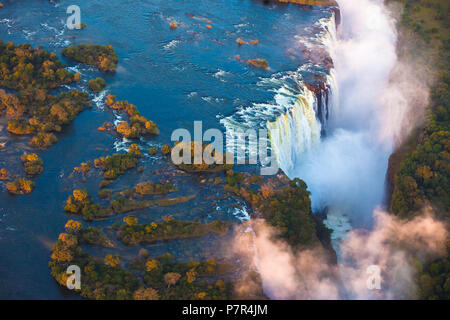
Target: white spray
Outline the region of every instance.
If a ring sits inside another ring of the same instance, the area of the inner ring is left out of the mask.
[[[342,20],[337,41],[331,44],[339,89],[339,112],[334,112],[329,124],[331,133],[313,150],[304,156],[292,172],[292,176],[297,176],[305,180],[312,194],[313,210],[328,207],[330,214],[327,224],[334,229],[348,230],[348,218],[354,226],[370,226],[373,208],[382,203],[384,192],[385,173],[387,168],[388,158],[393,149],[394,137],[379,139],[385,131],[385,118],[391,116],[382,110],[387,106],[384,98],[389,89],[388,85],[390,73],[396,62],[396,33],[394,24],[380,0],[340,0]],[[333,236],[339,240],[345,235],[337,232]]]
[[[385,175],[389,157],[394,147],[415,123],[405,124],[411,111],[417,107],[417,96],[411,96],[411,85],[407,85],[405,73],[411,68],[404,68],[400,78],[397,73],[399,62],[396,55],[396,32],[394,23],[381,0],[339,0],[342,20],[337,41],[329,43],[334,61],[336,78],[339,89],[339,111],[335,110],[328,124],[330,129],[328,136],[300,156],[292,156],[296,161],[288,171],[289,177],[298,177],[305,180],[311,192],[313,209],[329,208],[326,224],[334,229],[334,245],[340,255],[339,264],[336,268],[327,264],[318,253],[310,251],[293,253],[287,245],[273,240],[270,230],[258,233],[256,243],[259,259],[259,269],[266,293],[273,298],[285,299],[290,298],[387,298],[410,297],[414,289],[413,277],[414,273],[409,256],[412,251],[437,254],[443,252],[443,243],[447,236],[446,228],[443,224],[434,220],[428,211],[423,217],[418,217],[408,224],[376,208],[383,202]],[[384,276],[385,291],[368,291],[366,269],[371,264],[379,265]],[[427,89],[424,85],[414,90],[422,96],[421,103],[425,105]],[[325,271],[333,274],[339,272],[342,283],[337,278],[320,276]],[[345,233],[356,227],[372,227],[372,231],[351,230],[345,240]],[[283,163],[280,156],[281,167],[290,167],[290,163]],[[395,278],[402,273],[402,279]],[[343,286],[345,293],[340,292]]]

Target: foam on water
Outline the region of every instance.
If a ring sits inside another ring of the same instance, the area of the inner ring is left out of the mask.
[[[291,171],[295,163],[306,152],[319,142],[322,130],[326,131],[328,127],[328,121],[333,112],[338,109],[338,89],[334,68],[325,68],[316,61],[304,64],[294,71],[287,71],[274,74],[270,77],[261,79],[257,85],[266,88],[270,92],[274,92],[273,101],[269,103],[253,103],[249,106],[240,105],[233,115],[221,119],[221,124],[229,131],[253,129],[267,129],[269,133],[271,150],[275,153],[279,165],[287,174]],[[309,35],[295,37],[298,42],[312,52],[320,51],[325,57],[332,55],[333,44],[336,40],[336,31],[335,16],[333,12],[329,18],[320,19],[310,31]],[[227,140],[227,151],[232,152],[235,142],[238,151],[248,150],[246,146],[249,142],[244,139],[240,139],[236,142]],[[320,77],[324,83],[319,85],[320,90],[314,93],[306,83],[307,79],[313,76]]]
[[[108,90],[102,90],[102,91],[95,95],[93,99],[92,100],[97,109],[97,110],[102,111],[105,109],[105,98],[108,92]]]
[[[245,221],[249,221],[251,217],[246,207],[244,206],[241,208],[233,208],[233,210],[232,214],[238,219],[242,222]]]
[[[162,47],[166,50],[170,50],[176,48],[177,46],[181,41],[179,40],[173,40],[171,41]]]

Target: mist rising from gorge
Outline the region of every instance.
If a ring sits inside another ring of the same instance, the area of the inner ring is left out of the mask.
[[[287,172],[290,178],[299,177],[306,182],[311,193],[313,211],[328,209],[327,225],[338,231],[343,221],[350,223],[353,230],[347,233],[335,232],[335,249],[339,252],[338,266],[330,266],[319,250],[293,252],[286,243],[274,240],[272,229],[263,222],[258,222],[259,226],[255,236],[255,250],[265,292],[273,299],[385,299],[414,297],[414,258],[419,251],[424,255],[440,255],[443,251],[442,244],[447,236],[445,225],[434,219],[431,209],[427,209],[413,221],[407,222],[399,220],[387,213],[383,207],[385,192],[385,179],[389,156],[421,119],[428,97],[428,88],[417,76],[414,65],[399,60],[396,53],[397,33],[394,20],[381,0],[338,0],[342,18],[337,42],[329,49],[333,58],[339,91],[339,107],[333,111],[326,137],[322,137],[321,142],[299,157],[293,169]],[[382,290],[367,290],[367,268],[370,264],[380,266],[383,282]]]
[[[396,54],[397,36],[395,22],[381,0],[339,0],[342,22],[339,28],[338,39],[330,49],[334,62],[339,91],[339,103],[338,110],[333,110],[329,125],[330,129],[327,137],[322,138],[322,143],[304,156],[288,174],[292,177],[298,177],[305,180],[312,194],[313,210],[320,210],[326,207],[330,208],[339,214],[346,214],[355,226],[369,227],[372,220],[372,211],[378,206],[382,205],[385,194],[385,177],[389,157],[396,145],[400,144],[421,118],[428,98],[428,89],[421,75],[417,74],[413,63],[407,63],[399,60]]]
[[[235,252],[253,262],[262,278],[264,291],[271,299],[410,299],[416,297],[415,271],[414,266],[420,261],[445,254],[445,240],[448,235],[446,227],[443,223],[434,219],[431,209],[425,208],[421,215],[407,222],[381,210],[375,210],[373,214],[375,222],[372,230],[353,229],[340,244],[341,254],[340,264],[332,265],[321,247],[294,252],[288,244],[276,238],[276,230],[269,226],[262,220],[256,220],[251,223],[255,232],[253,239],[253,246],[243,246],[242,233],[237,233],[233,248]],[[377,266],[380,271],[380,290],[371,290],[367,287],[370,280],[369,266]],[[249,281],[241,284],[240,291],[249,292],[258,285]]]

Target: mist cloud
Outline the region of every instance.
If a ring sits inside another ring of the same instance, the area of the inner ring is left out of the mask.
[[[271,299],[379,299],[414,298],[416,289],[414,281],[416,260],[439,256],[445,254],[445,240],[448,236],[445,224],[434,219],[430,209],[426,209],[423,214],[410,221],[401,220],[379,209],[374,212],[375,224],[373,230],[357,229],[350,231],[345,239],[340,245],[341,257],[338,265],[331,264],[324,249],[319,247],[297,252],[293,252],[287,243],[275,239],[276,232],[262,220],[251,221],[255,232],[247,232],[243,239],[241,233],[237,232],[233,248],[234,252],[244,258],[255,267],[261,275],[264,291]],[[366,269],[374,264],[381,270],[381,290],[369,290],[367,284],[370,275]],[[254,283],[246,283],[241,286],[242,291],[245,286],[252,287]]]
[[[349,219],[354,226],[370,227],[373,209],[383,202],[385,194],[385,177],[389,157],[395,146],[399,145],[423,117],[423,111],[428,99],[427,81],[423,81],[424,77],[412,61],[399,61],[396,53],[397,37],[395,21],[383,4],[383,0],[339,0],[342,18],[337,41],[330,50],[333,54],[334,66],[339,89],[339,107],[331,113],[332,117],[329,121],[329,132],[311,152],[302,155],[288,175],[301,178],[306,182],[312,194],[311,198],[314,210],[320,210],[326,207],[331,208]]]

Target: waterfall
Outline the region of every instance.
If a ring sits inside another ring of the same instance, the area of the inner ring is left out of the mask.
[[[300,68],[298,72],[313,73],[311,81],[296,81],[300,92],[292,99],[280,99],[279,95],[285,93],[283,87],[275,97],[276,102],[284,107],[285,112],[280,114],[274,121],[267,121],[266,126],[269,132],[271,147],[276,156],[280,168],[289,175],[295,164],[307,151],[320,142],[321,136],[327,134],[332,115],[337,112],[339,101],[337,81],[333,66],[334,44],[337,40],[336,31],[336,21],[334,11],[329,19],[320,19],[316,25],[321,27],[323,31],[313,38],[298,38],[304,48],[304,52],[316,63],[319,56],[320,62],[327,70],[323,72],[317,64],[308,64]]]
[[[331,69],[329,75],[327,75],[327,82],[329,86],[329,90],[327,92],[327,104],[330,114],[330,118],[332,119],[334,114],[338,113],[339,107],[339,90],[335,73],[335,69]]]
[[[289,108],[286,112],[277,117],[275,121],[271,122],[267,121],[267,126],[272,147],[272,152],[274,152],[280,166],[286,173],[293,168],[297,156],[302,154],[311,148],[316,143],[320,141],[321,124],[317,119],[315,110],[318,108],[316,95],[306,87],[304,87],[304,93],[299,95],[293,106]]]
[[[297,70],[281,72],[274,74],[269,78],[262,78],[258,85],[274,92],[274,103],[253,103],[249,106],[240,106],[234,114],[220,120],[228,132],[235,133],[241,130],[245,131],[251,129],[268,129],[271,151],[275,154],[280,168],[287,174],[295,167],[295,163],[320,142],[321,136],[327,135],[334,115],[338,108],[338,89],[333,61],[334,51],[334,44],[337,40],[336,29],[336,12],[332,11],[329,17],[321,19],[312,27],[308,30],[304,30],[307,35],[297,36],[296,39],[304,55],[310,62],[302,65]],[[247,145],[252,143],[244,138],[236,141],[227,138],[226,143],[227,152],[232,153],[235,147],[238,155],[243,154],[248,150]]]

